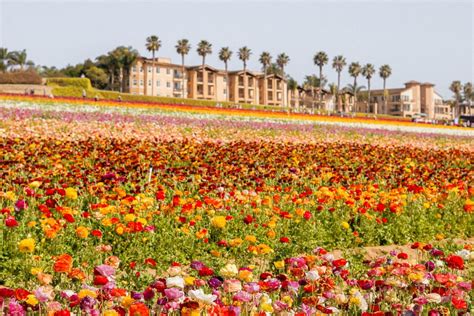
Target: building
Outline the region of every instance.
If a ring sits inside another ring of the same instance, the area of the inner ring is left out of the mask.
[[[436,120],[451,119],[451,113],[449,105],[444,102],[442,98],[434,89],[434,84],[428,83],[422,83],[415,81],[410,81],[406,83],[404,88],[386,89],[385,93],[383,89],[375,90],[371,90],[370,95],[370,102],[367,106],[367,101],[359,102],[356,106],[356,111],[361,112],[379,114],[383,114],[406,117],[413,117],[421,114],[425,115],[427,119]],[[367,90],[363,92],[367,95]]]
[[[320,101],[319,88],[302,87],[298,87],[293,91],[288,91],[288,104],[294,109],[302,111],[310,111],[314,109],[316,111],[326,111],[335,112],[333,111],[352,112],[354,109],[354,95],[348,91],[343,90],[340,92],[340,96],[338,100],[328,90],[324,89],[321,90],[322,96],[322,105]]]
[[[228,72],[228,83],[226,72],[208,65],[186,66],[183,74],[181,65],[173,64],[169,58],[156,58],[154,63],[151,59],[140,57],[130,71],[128,92],[132,94],[191,98],[189,99],[211,100],[223,102],[227,101],[239,104],[263,104],[275,106],[281,106],[286,105],[287,93],[287,84],[283,77],[271,74],[266,77],[261,73],[241,70]]]
[[[182,71],[182,65],[173,64],[169,58],[156,58],[154,62],[150,59],[139,57],[134,66],[132,66],[129,77],[129,91],[131,94],[160,96],[171,97],[186,97],[188,93],[186,89],[182,89],[187,87],[186,70],[184,75]],[[183,84],[183,74],[184,76],[184,87]]]

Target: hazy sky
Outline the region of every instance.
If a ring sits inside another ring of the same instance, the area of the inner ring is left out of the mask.
[[[316,51],[323,50],[331,57],[341,54],[346,57],[347,62],[374,63],[377,67],[386,63],[392,67],[393,73],[388,80],[388,87],[398,87],[408,80],[428,81],[436,84],[436,88],[446,99],[452,95],[447,88],[452,80],[473,81],[473,63],[474,48],[473,31],[473,1],[439,1],[358,1],[354,0],[338,1],[169,1],[44,1],[0,0],[0,46],[11,50],[26,49],[31,60],[38,64],[59,67],[80,62],[87,58],[93,58],[120,45],[131,45],[144,55],[149,55],[144,46],[145,38],[152,34],[157,34],[163,43],[158,55],[172,58],[174,62],[181,63],[174,47],[178,39],[187,38],[192,42],[192,51],[187,58],[187,64],[200,64],[200,59],[195,50],[198,40],[206,39],[213,44],[213,53],[206,62],[222,69],[217,52],[223,46],[230,46],[235,53],[230,64],[230,69],[241,69],[242,65],[235,52],[244,44],[253,50],[248,68],[257,70],[261,68],[257,58],[262,51],[269,50],[274,57],[284,51],[291,59],[286,71],[300,83],[307,74],[318,73],[312,59]],[[336,81],[336,73],[328,65],[325,70],[330,82]],[[342,85],[352,82],[345,68],[342,77]],[[382,82],[378,76],[372,82],[373,88],[381,88]]]

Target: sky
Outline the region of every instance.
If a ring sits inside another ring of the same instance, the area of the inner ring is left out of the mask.
[[[402,87],[404,82],[412,80],[434,83],[438,92],[446,99],[450,97],[449,85],[453,80],[474,81],[474,48],[473,29],[474,9],[472,0],[395,0],[391,1],[333,0],[254,1],[246,0],[147,1],[77,0],[50,1],[32,0],[0,0],[0,47],[6,47],[10,50],[26,49],[30,59],[37,64],[60,67],[81,62],[107,52],[120,45],[132,46],[145,56],[150,56],[145,47],[145,38],[150,35],[157,35],[163,44],[157,55],[172,58],[173,62],[180,63],[180,57],[175,50],[176,41],[183,38],[189,39],[193,48],[186,58],[186,65],[200,64],[200,58],[195,51],[198,42],[204,39],[213,44],[213,53],[205,61],[216,68],[224,68],[218,57],[218,49],[228,45],[234,52],[229,69],[242,69],[242,64],[236,53],[239,47],[247,46],[253,51],[247,68],[261,70],[258,58],[262,51],[269,51],[275,60],[278,53],[285,52],[291,59],[285,71],[301,83],[306,75],[319,73],[313,62],[314,53],[324,50],[331,59],[336,55],[344,55],[348,64],[356,60],[362,64],[371,63],[378,67],[383,64],[390,64],[393,75],[387,80],[387,87]],[[330,82],[337,82],[336,73],[329,64],[324,70]],[[341,87],[352,82],[346,67],[342,72]],[[382,80],[377,76],[372,79],[371,87],[375,89],[382,87]]]

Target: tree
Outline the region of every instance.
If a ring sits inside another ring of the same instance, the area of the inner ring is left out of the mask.
[[[338,75],[337,90],[336,98],[336,102],[338,107],[338,110],[342,110],[339,107],[339,99],[340,85],[340,81],[341,73],[346,64],[346,60],[345,59],[342,55],[338,55],[333,58],[333,61],[332,66],[336,71]]]
[[[127,86],[128,80],[124,80],[124,78],[128,78],[129,72],[130,74],[130,69],[135,62],[139,55],[138,51],[130,47],[120,46],[115,49],[111,53],[116,60],[119,73],[120,92],[124,92],[127,91]]]
[[[3,72],[7,71],[9,64],[10,66],[11,58],[11,52],[9,52],[7,48],[0,47],[0,71]]]
[[[99,89],[103,89],[107,87],[108,81],[108,77],[105,71],[97,66],[93,66],[85,70],[85,76],[90,79],[91,83],[94,87]]]
[[[388,94],[386,88],[386,79],[391,75],[392,71],[390,66],[386,64],[384,65],[382,65],[379,69],[379,74],[380,76],[383,80],[384,101],[384,110],[381,112],[387,111],[387,102]]]
[[[290,76],[287,82],[287,90],[292,92],[292,94],[293,96],[298,87],[298,84],[296,80],[291,77]]]
[[[260,56],[259,61],[262,65],[263,70],[264,74],[264,94],[263,98],[264,102],[264,105],[267,105],[267,69],[268,67],[271,63],[272,57],[269,52],[262,52]]]
[[[319,68],[319,78],[323,78],[323,74],[322,72],[323,66],[327,64],[329,59],[326,53],[322,51],[318,52],[317,52],[313,58],[314,64],[318,66]],[[319,93],[320,105],[318,106],[322,107],[323,102],[322,101],[322,87],[320,86],[318,92]],[[322,83],[322,81],[320,81],[320,85]]]
[[[282,53],[277,56],[277,60],[276,61],[281,70],[282,74],[283,80],[285,80],[285,72],[284,70],[290,60],[289,56],[284,53]],[[283,97],[283,99],[282,106],[286,106],[285,101],[285,97]]]
[[[109,53],[105,55],[101,55],[96,58],[96,65],[101,68],[107,73],[108,77],[108,87],[110,90],[114,90],[115,86],[115,77],[117,76],[118,72],[118,61],[115,57],[110,51]]]
[[[158,51],[161,46],[161,41],[156,35],[152,35],[148,37],[147,36],[146,42],[146,46],[145,44],[147,50],[152,52],[152,85],[151,94],[154,95],[155,79],[155,55],[156,51]]]
[[[9,65],[14,66],[19,66],[23,72],[25,64],[30,66],[35,64],[31,61],[27,59],[27,54],[25,49],[24,49],[20,51],[14,51],[10,53],[9,61]]]
[[[332,83],[328,85],[329,89],[329,92],[332,97],[333,101],[336,100],[337,102],[337,97],[339,92],[338,89],[338,87],[336,83]]]
[[[370,85],[370,81],[372,77],[375,72],[375,66],[369,63],[362,68],[362,75],[367,79],[368,85],[367,84],[368,90],[368,94],[367,107],[366,112],[369,113],[370,105],[370,91],[371,87]]]
[[[205,60],[206,56],[212,54],[212,44],[205,40],[201,40],[198,44],[197,51],[198,55],[202,57],[202,68],[204,71]]]
[[[457,117],[460,115],[459,106],[462,99],[461,95],[462,85],[460,81],[453,81],[450,86],[449,88],[454,94],[454,116]]]
[[[472,100],[473,102],[474,96],[473,87],[471,82],[468,82],[464,84],[463,89],[463,93],[464,99],[467,103],[469,110],[469,115],[473,114],[472,113],[472,108],[471,110],[472,104]]]
[[[283,77],[283,74],[281,69],[278,65],[277,63],[270,63],[270,64],[267,68],[267,75],[272,75],[270,74],[277,75]]]
[[[189,52],[191,48],[191,46],[188,40],[189,39],[180,39],[182,40],[178,40],[177,44],[175,47],[177,51],[177,53],[181,55],[182,69],[182,95],[183,99],[185,97],[184,92],[185,94],[185,67],[184,65],[185,61],[185,57]]]
[[[360,75],[361,71],[361,67],[359,63],[357,62],[352,62],[349,66],[349,72],[350,76],[354,78],[354,80],[353,87],[357,87],[357,77]],[[354,96],[354,103],[353,112],[355,112],[355,110],[358,100],[357,96],[359,91],[356,88],[353,92]]]
[[[230,47],[222,47],[220,51],[219,52],[219,59],[223,62],[224,62],[225,67],[226,79],[226,99],[228,102],[229,98],[229,87],[228,68],[228,63],[231,58],[233,53],[229,48]]]
[[[247,103],[247,98],[246,100],[247,92],[247,70],[246,72],[247,61],[249,60],[250,56],[252,53],[250,49],[248,47],[244,46],[245,47],[240,48],[238,52],[238,56],[241,61],[243,62],[244,80],[244,102]]]
[[[321,91],[324,86],[326,85],[327,81],[323,76],[322,81],[317,75],[313,74],[311,75],[307,75],[305,78],[304,85],[306,88],[311,90],[312,100],[312,109],[314,112],[314,98],[315,94],[313,90],[318,89],[318,95],[322,95]]]

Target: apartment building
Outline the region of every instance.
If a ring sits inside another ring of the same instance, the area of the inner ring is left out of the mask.
[[[311,110],[311,109],[327,111],[336,111],[351,112],[354,108],[354,98],[353,94],[347,91],[341,91],[338,100],[336,100],[336,96],[331,94],[328,90],[324,89],[321,90],[322,98],[322,103],[321,105],[319,90],[318,88],[313,88],[297,87],[297,89],[288,91],[288,103],[292,108],[305,110]]]
[[[162,57],[156,58],[154,62],[150,59],[139,57],[134,65],[131,69],[129,79],[129,92],[133,94],[144,95],[149,95],[171,97],[186,97],[188,93],[186,89],[187,84],[186,71],[183,74],[181,65],[171,63],[171,59]],[[184,87],[183,84],[183,76],[185,76],[184,81]]]
[[[129,79],[129,92],[133,94],[173,97],[182,97],[186,98],[250,104],[264,104],[276,106],[286,105],[287,93],[287,83],[280,75],[268,75],[265,79],[262,73],[248,71],[228,71],[228,84],[225,71],[213,67],[209,65],[186,66],[183,74],[181,65],[173,64],[169,58],[156,58],[154,62],[150,59],[139,57],[131,69]]]
[[[371,90],[370,102],[368,106],[367,101],[359,102],[356,107],[356,111],[378,114],[386,114],[405,117],[412,117],[421,114],[425,114],[428,119],[434,119],[438,120],[451,118],[451,113],[449,105],[445,104],[442,98],[434,89],[434,84],[428,83],[421,83],[413,80],[406,83],[404,88],[387,89],[385,93],[383,89]]]

